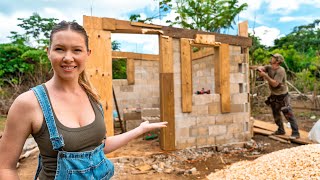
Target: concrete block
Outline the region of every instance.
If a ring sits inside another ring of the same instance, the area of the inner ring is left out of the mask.
[[[192,110],[191,114],[194,115],[198,116],[199,115],[208,115],[208,105],[198,105],[196,106],[192,106]]]
[[[230,134],[239,134],[244,132],[244,124],[242,123],[232,123],[234,124],[227,125],[227,133]]]
[[[230,45],[229,47],[229,51],[231,55],[237,54],[241,54],[241,47],[239,46],[234,46]]]
[[[235,93],[237,94],[232,94],[231,97],[231,103],[234,104],[243,104],[249,102],[249,94],[247,93]]]
[[[208,114],[211,115],[221,114],[221,107],[220,103],[210,103],[208,106]]]
[[[190,137],[189,130],[189,128],[177,128],[176,131],[176,137],[182,137],[186,138]]]
[[[173,44],[172,43],[173,46],[173,52],[180,52],[180,39],[173,38],[173,42],[172,40]]]
[[[191,137],[197,137],[198,135],[198,130],[197,126],[193,126],[189,128],[189,133]]]
[[[239,84],[240,83],[230,83],[230,94],[240,93]]]
[[[139,126],[142,122],[142,120],[127,120],[129,121],[125,121],[126,129],[126,131],[129,131]]]
[[[197,127],[198,132],[198,136],[208,136],[209,134],[208,126],[203,126],[201,127]]]
[[[193,99],[194,105],[198,106],[196,105],[206,105],[212,102],[212,95],[210,94],[202,94],[198,95],[194,94],[193,97]]]
[[[208,144],[207,141],[207,137],[197,137],[196,139],[196,143],[197,147],[199,147],[204,146]]]
[[[158,108],[143,108],[141,111],[141,115],[142,117],[149,116],[156,116],[156,117],[160,116],[160,109]]]
[[[246,112],[245,104],[231,104],[230,107],[230,111],[233,113],[242,112]]]
[[[123,113],[123,118],[125,121],[130,120],[141,120],[141,112],[125,112],[127,113]]]
[[[196,140],[195,136],[194,138],[189,137],[191,138],[177,139],[176,140],[176,148],[178,149],[182,149],[196,147]]]
[[[213,125],[208,127],[208,132],[209,136],[218,136],[223,135],[227,133],[227,125]]]
[[[246,78],[244,74],[240,73],[231,73],[230,76],[230,83],[244,83]]]
[[[188,128],[192,126],[195,126],[197,121],[196,117],[195,117],[189,116],[191,117],[176,117],[175,124],[177,129],[178,128],[188,127]]]
[[[219,125],[225,125],[233,123],[233,115],[231,114],[220,114],[216,116],[216,124]]]
[[[204,115],[206,116],[198,116],[197,119],[197,125],[201,126],[204,125],[208,125],[206,126],[213,125],[215,124],[216,116],[208,116]]]
[[[213,145],[217,144],[216,143],[215,138],[216,137],[210,136],[208,137],[207,138],[207,144],[212,146]]]

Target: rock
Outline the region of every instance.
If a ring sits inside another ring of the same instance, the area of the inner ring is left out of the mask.
[[[159,167],[158,166],[154,164],[153,166],[152,164],[152,168],[155,170],[157,170]]]
[[[309,118],[313,120],[316,119],[316,115],[315,117],[314,115]]]
[[[165,163],[164,162],[160,162],[159,164],[159,168],[164,169],[165,165]]]
[[[173,170],[171,169],[166,169],[165,168],[164,173],[170,174]]]
[[[120,158],[119,157],[118,162],[122,163],[126,163],[130,162],[128,158],[126,157],[122,157],[124,158]]]
[[[152,169],[152,167],[150,165],[146,164],[143,165],[136,168],[139,169],[141,171],[148,171]]]

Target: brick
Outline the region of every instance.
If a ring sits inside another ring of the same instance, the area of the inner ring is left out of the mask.
[[[221,107],[220,103],[210,103],[208,106],[208,114],[211,115],[221,114]]]
[[[217,115],[216,118],[216,124],[219,125],[224,125],[233,123],[233,118],[232,114],[219,114],[221,115]]]
[[[209,129],[209,136],[216,136],[223,135],[227,133],[227,126],[225,125],[212,125],[214,126],[209,126],[208,131]]]

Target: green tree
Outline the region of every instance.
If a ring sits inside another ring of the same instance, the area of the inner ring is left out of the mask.
[[[247,7],[246,3],[239,5],[237,0],[176,0],[175,3],[171,0],[160,0],[159,4],[160,6],[160,11],[165,12],[175,11],[178,15],[174,21],[166,21],[173,25],[180,25],[184,28],[193,29],[211,32],[220,32],[221,29],[226,28],[230,28],[234,24],[234,20],[237,15]],[[140,21],[144,22],[152,20],[155,17],[150,17],[144,20],[140,19],[140,16],[135,14],[136,15],[131,15],[130,20],[133,21]]]
[[[25,30],[24,34],[18,34],[18,33],[14,31],[10,32],[11,34],[12,35],[8,37],[13,41],[11,42],[22,44],[31,44],[31,41],[34,40],[40,48],[48,45],[49,43],[49,39],[50,33],[53,27],[56,23],[54,22],[58,20],[59,19],[53,18],[42,18],[39,14],[35,13],[34,13],[28,18],[19,18],[17,19],[23,22],[17,25],[23,29]]]

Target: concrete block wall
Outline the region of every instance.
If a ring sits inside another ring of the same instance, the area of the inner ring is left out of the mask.
[[[159,96],[160,98],[159,85],[159,61],[134,60],[135,66],[135,85],[128,85],[127,79],[119,79],[121,80],[115,79],[113,81],[113,85],[116,96],[119,109],[121,116],[123,113],[123,109],[128,108],[160,108],[160,101]],[[116,106],[113,106],[115,111]]]
[[[181,107],[181,74],[180,51],[180,43],[179,39],[174,39],[173,43],[174,55],[174,68],[175,118],[176,140],[176,148],[181,149],[191,147],[202,147],[216,145],[216,146],[241,143],[250,140],[252,136],[251,132],[252,126],[250,119],[249,101],[248,96],[249,90],[248,83],[248,65],[244,60],[244,56],[240,47],[230,46],[230,85],[231,107],[231,112],[222,114],[221,111],[220,98],[220,94],[206,94],[200,95],[193,94],[192,101],[192,113],[183,113]],[[214,93],[214,75],[213,56],[209,56],[204,58],[193,61],[192,73],[193,79],[193,92],[201,88],[210,89],[212,93]]]

